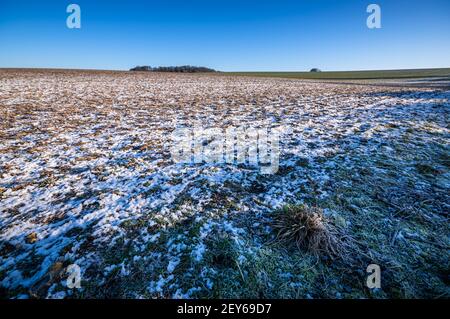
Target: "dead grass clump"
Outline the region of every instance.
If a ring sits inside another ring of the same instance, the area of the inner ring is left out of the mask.
[[[305,205],[289,205],[275,212],[273,219],[273,228],[277,234],[276,240],[286,243],[295,243],[297,247],[301,250],[309,252],[317,256],[321,255],[325,255],[333,259],[336,257],[343,257],[346,251],[345,246],[341,239],[346,237],[339,233],[339,229],[327,221],[323,214],[322,209]]]

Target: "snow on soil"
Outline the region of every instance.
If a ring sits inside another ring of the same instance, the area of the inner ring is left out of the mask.
[[[34,71],[1,71],[0,76],[0,108],[2,115],[0,138],[0,281],[10,297],[38,296],[57,298],[72,294],[63,280],[51,281],[49,274],[56,263],[80,265],[84,285],[106,285],[111,278],[137,276],[143,280],[143,287],[127,293],[127,297],[194,297],[214,288],[217,269],[204,263],[208,255],[208,241],[219,233],[230,237],[238,252],[236,262],[244,267],[263,244],[261,238],[270,232],[270,212],[288,203],[300,203],[314,196],[324,199],[340,184],[348,183],[332,174],[338,168],[351,168],[358,159],[382,154],[393,157],[398,156],[389,141],[403,139],[405,134],[413,136],[404,144],[425,156],[432,143],[448,147],[450,92],[427,89],[411,89],[316,83],[298,80],[200,75],[145,74],[139,73]],[[290,132],[281,136],[280,170],[275,175],[261,175],[259,171],[245,165],[177,164],[170,157],[171,133],[176,127],[265,127],[288,127]],[[449,183],[448,167],[441,167],[441,177],[436,183],[448,193]],[[418,173],[410,171],[424,192],[433,191]]]

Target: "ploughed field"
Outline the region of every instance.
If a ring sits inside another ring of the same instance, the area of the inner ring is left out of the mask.
[[[0,70],[0,297],[5,298],[100,298],[104,297],[133,298],[361,298],[448,297],[449,271],[449,102],[450,92],[444,89],[395,87],[310,82],[306,80],[218,75],[46,70]],[[176,163],[171,154],[173,129],[182,127],[197,128],[281,128],[279,166],[275,174],[263,174],[253,165],[226,163]],[[366,268],[370,263],[381,266],[381,289],[368,289]],[[68,288],[66,267],[74,264],[81,270],[81,288]]]

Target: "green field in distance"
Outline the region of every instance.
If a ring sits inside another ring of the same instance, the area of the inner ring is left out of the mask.
[[[450,77],[450,68],[436,68],[432,69],[415,69],[393,70],[353,71],[311,72],[223,72],[227,75],[257,76],[264,77],[277,77],[303,79],[326,79],[333,80],[376,79],[416,78],[429,77]]]

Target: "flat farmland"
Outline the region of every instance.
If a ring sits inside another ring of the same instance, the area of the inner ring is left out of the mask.
[[[365,79],[369,80],[380,79],[405,79],[426,78],[443,77],[448,79],[450,76],[450,68],[435,68],[433,69],[414,69],[410,70],[406,69],[400,70],[376,70],[354,71],[336,71],[314,72],[230,72],[229,75],[235,75],[265,77],[275,77],[287,78],[308,79],[335,80],[360,80]]]
[[[387,298],[448,297],[449,269],[449,226],[448,222],[450,177],[449,137],[450,91],[438,88],[322,83],[293,79],[222,75],[95,71],[11,70],[0,70],[0,296],[12,298],[245,298]],[[278,170],[273,174],[264,174],[248,163],[177,163],[172,156],[172,131],[181,128],[281,128]],[[367,267],[370,263],[381,266],[381,288],[373,290],[366,287]],[[66,268],[75,264],[81,269],[81,288],[68,288]]]

